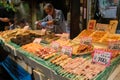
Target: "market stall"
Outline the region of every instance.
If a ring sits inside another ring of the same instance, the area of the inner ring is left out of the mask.
[[[32,68],[34,76],[39,75],[40,75],[41,80],[48,80],[46,79],[55,80],[92,80],[90,79],[99,80],[107,80],[119,64],[120,62],[120,45],[120,36],[119,34],[111,33],[105,30],[104,31],[92,29],[83,30],[78,36],[73,39],[69,39],[69,35],[65,33],[61,34],[55,34],[44,30],[36,31],[31,30],[15,29],[16,30],[5,31],[0,33],[0,43],[4,49],[12,54],[12,56],[23,61]],[[36,80],[39,78],[35,77]]]

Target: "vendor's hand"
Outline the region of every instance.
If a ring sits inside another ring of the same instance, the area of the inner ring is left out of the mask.
[[[0,21],[5,22],[9,22],[9,19],[7,18],[1,18],[0,16]]]
[[[1,16],[0,18],[0,22],[2,20]]]
[[[48,21],[48,23],[47,21],[48,25],[53,25],[54,24],[53,21]]]
[[[40,21],[36,21],[35,24],[40,26],[41,22]]]
[[[42,22],[41,25],[42,27],[46,27],[47,26],[47,22]]]
[[[36,21],[35,24],[37,25],[39,21]]]

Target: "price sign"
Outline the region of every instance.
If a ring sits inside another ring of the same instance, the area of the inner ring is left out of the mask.
[[[110,41],[108,47],[110,49],[116,50],[120,50],[120,41]]]
[[[60,47],[60,44],[54,41],[51,43],[52,48],[57,49]]]
[[[118,21],[116,20],[110,20],[110,25],[109,23],[108,31],[111,33],[115,33],[116,32],[117,24],[118,26]]]
[[[95,29],[96,21],[97,20],[89,20],[87,27],[88,31],[90,28],[90,30],[94,30]]]
[[[26,26],[22,29],[26,30],[29,30],[29,26]]]
[[[70,56],[72,55],[73,49],[72,47],[68,46],[63,46],[61,52],[66,54]]]
[[[32,42],[35,43],[40,44],[40,43],[42,39],[40,38],[34,38],[36,39]]]
[[[80,40],[81,45],[82,44],[91,45],[92,41],[92,38],[90,37],[82,37]]]
[[[62,39],[69,39],[69,34],[67,33],[63,33],[61,36]]]
[[[102,64],[108,66],[110,65],[111,55],[111,53],[109,52],[107,52],[99,50],[95,50],[94,53],[93,60],[92,58],[93,62],[94,62]]]
[[[108,26],[110,25],[106,24],[97,23],[96,26],[96,30],[103,31],[107,31],[108,30]]]

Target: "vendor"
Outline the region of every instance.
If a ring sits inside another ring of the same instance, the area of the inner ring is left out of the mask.
[[[8,22],[10,21],[10,18],[14,16],[14,12],[12,11],[7,11],[4,7],[0,6],[0,31],[4,31],[6,26],[9,26]],[[13,15],[11,15],[12,12]]]
[[[50,28],[48,29],[55,33],[62,33],[66,32],[66,28],[64,16],[61,10],[58,10],[54,8],[52,4],[49,3],[45,5],[44,8],[44,9],[47,14],[47,16],[42,20],[41,20],[39,24],[41,24],[39,25],[43,27],[44,28],[48,28],[46,29]]]
[[[5,7],[1,6],[0,7],[0,31],[4,31],[5,29],[5,27],[9,26],[9,23],[10,19],[14,17],[14,12],[12,10],[8,11],[7,11]],[[0,63],[5,60],[5,59],[8,55],[9,53],[5,51],[4,50],[2,46],[0,44]],[[2,73],[4,70],[2,66],[0,64],[0,75],[2,75]]]

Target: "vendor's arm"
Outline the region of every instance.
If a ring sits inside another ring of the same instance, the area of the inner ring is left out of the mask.
[[[52,21],[47,21],[48,26],[49,25],[54,25],[52,24],[57,25],[58,25],[62,22],[64,17],[61,10],[59,10],[56,14],[55,19],[51,20]]]
[[[42,23],[42,22],[45,23],[47,24],[45,25],[53,25],[54,24],[53,20],[49,21],[49,16],[47,16],[43,19],[39,21]]]
[[[44,22],[47,22],[47,25],[54,25],[52,24],[57,25],[58,25],[62,22],[64,18],[63,14],[61,10],[58,10],[56,13],[55,19],[54,19],[50,21],[48,21],[48,16],[47,16],[42,20],[40,21]]]
[[[56,12],[56,16],[55,18],[52,22],[54,23],[52,24],[59,25],[64,19],[64,18],[63,14],[61,10],[59,10]]]
[[[48,20],[48,16],[47,16],[41,20],[39,21],[42,22],[47,22]]]
[[[5,22],[9,22],[9,19],[7,18],[0,18],[0,21]]]

